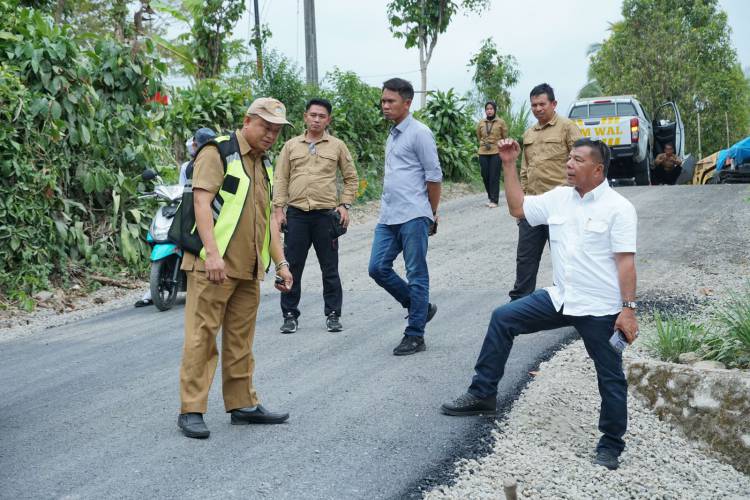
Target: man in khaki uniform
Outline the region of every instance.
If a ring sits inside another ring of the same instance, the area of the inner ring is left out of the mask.
[[[499,196],[499,187],[501,166],[498,152],[497,143],[508,136],[508,128],[504,120],[496,116],[496,102],[488,101],[485,105],[486,117],[478,122],[476,130],[479,146],[478,155],[481,174],[488,197],[487,206],[491,208],[497,207]]]
[[[285,106],[277,99],[261,98],[255,100],[248,109],[242,128],[228,137],[218,138],[202,147],[195,160],[192,186],[197,230],[204,246],[199,257],[185,252],[182,268],[187,272],[188,287],[185,311],[185,338],[180,374],[181,408],[178,425],[187,437],[207,438],[210,433],[202,418],[207,408],[207,398],[219,357],[215,339],[218,330],[222,327],[222,382],[225,410],[231,413],[231,424],[268,423],[282,423],[289,415],[272,413],[261,406],[252,383],[254,364],[252,349],[257,311],[260,297],[260,282],[264,277],[269,258],[276,262],[276,272],[284,281],[276,287],[282,291],[290,290],[293,279],[285,262],[277,226],[269,223],[270,203],[270,179],[264,163],[264,153],[274,144],[283,125],[287,124]],[[244,192],[244,199],[234,195]]]
[[[347,227],[349,220],[348,211],[356,196],[358,184],[358,177],[349,151],[345,143],[329,134],[326,130],[331,120],[332,104],[324,99],[312,99],[307,103],[304,117],[306,132],[286,142],[282,149],[275,168],[274,195],[275,218],[280,225],[285,224],[287,229],[284,240],[284,250],[289,262],[293,280],[292,292],[280,295],[281,308],[284,320],[280,331],[287,334],[296,332],[300,313],[298,308],[301,292],[301,280],[310,246],[314,247],[321,269],[323,284],[324,312],[327,330],[331,332],[341,331],[342,288],[338,271],[338,236],[331,234],[332,224],[340,223],[331,218],[338,217],[342,226]],[[343,180],[343,192],[339,200],[337,194],[337,174],[340,170]]]
[[[523,155],[520,173],[520,181],[525,195],[540,195],[558,186],[567,186],[566,164],[574,142],[581,137],[580,129],[571,121],[558,115],[555,110],[557,104],[552,87],[544,83],[533,88],[530,93],[531,109],[538,123],[525,131],[523,138]],[[535,289],[540,259],[549,237],[547,225],[530,226],[525,219],[518,219],[519,234],[517,250],[516,280],[513,288],[509,293],[510,299],[515,300],[531,294]]]
[[[651,175],[652,184],[656,185],[663,184],[674,185],[682,170],[682,161],[674,152],[674,148],[672,144],[666,144],[664,147],[664,152],[657,155]]]

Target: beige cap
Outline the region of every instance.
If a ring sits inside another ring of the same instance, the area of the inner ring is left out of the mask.
[[[255,99],[249,107],[245,115],[257,115],[270,123],[291,125],[291,123],[286,120],[286,110],[284,104],[277,99],[266,97]]]

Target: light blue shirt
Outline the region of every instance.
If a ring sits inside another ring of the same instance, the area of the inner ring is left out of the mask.
[[[442,182],[442,175],[435,140],[431,130],[427,126],[415,119],[410,113],[402,122],[392,128],[386,143],[384,180],[379,223],[388,225],[401,224],[420,217],[427,217],[433,221],[433,215],[427,192],[427,182]]]

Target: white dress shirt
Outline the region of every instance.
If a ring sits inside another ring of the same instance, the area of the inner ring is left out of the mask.
[[[523,206],[526,221],[532,226],[548,224],[549,232],[554,285],[546,288],[556,309],[570,316],[601,316],[619,313],[623,308],[614,253],[636,253],[637,214],[634,207],[628,200],[611,188],[606,180],[593,190],[581,197],[573,187],[558,187],[539,196],[525,196]]]

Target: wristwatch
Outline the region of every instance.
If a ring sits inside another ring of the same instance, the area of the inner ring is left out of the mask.
[[[635,310],[637,309],[637,303],[634,301],[623,301],[622,303],[622,307],[625,308],[629,308]]]
[[[338,205],[343,207],[347,210],[350,210],[351,208],[351,204],[345,203],[341,203],[343,204]]]

